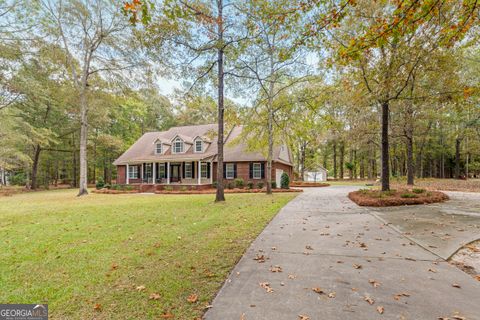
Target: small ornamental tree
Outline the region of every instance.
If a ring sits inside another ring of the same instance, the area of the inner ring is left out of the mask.
[[[282,172],[281,179],[281,188],[284,189],[289,189],[290,178],[289,178],[288,174],[284,172],[283,174]]]

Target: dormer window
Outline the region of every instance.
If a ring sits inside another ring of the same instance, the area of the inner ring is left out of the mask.
[[[195,143],[195,152],[203,152],[203,141],[201,140],[196,140]]]
[[[179,138],[175,139],[175,140],[173,144],[173,152],[176,153],[183,153],[184,149],[184,143],[182,139]]]
[[[157,144],[156,142],[155,149],[155,153],[158,154],[162,154],[163,152],[162,143],[158,142]]]

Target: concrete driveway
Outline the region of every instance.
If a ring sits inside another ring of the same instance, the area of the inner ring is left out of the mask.
[[[239,262],[215,299],[205,318],[211,320],[241,319],[245,320],[258,319],[323,319],[440,319],[480,319],[480,282],[444,261],[462,244],[480,237],[480,195],[471,194],[449,193],[453,199],[445,204],[424,206],[381,209],[370,209],[358,207],[345,196],[357,187],[336,186],[334,187],[309,189],[285,206],[258,237]]]

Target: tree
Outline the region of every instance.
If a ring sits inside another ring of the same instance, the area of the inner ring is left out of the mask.
[[[129,34],[127,24],[122,15],[120,9],[115,5],[115,1],[105,0],[98,0],[85,2],[75,1],[70,2],[42,0],[42,10],[45,31],[59,44],[66,53],[68,66],[71,80],[78,94],[80,108],[80,157],[79,196],[88,194],[87,185],[88,172],[87,157],[88,125],[90,79],[98,74],[124,71],[134,65],[129,62],[125,61],[125,53],[131,44],[126,41]],[[132,58],[133,54],[127,57]]]

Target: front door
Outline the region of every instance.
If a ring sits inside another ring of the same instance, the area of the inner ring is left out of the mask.
[[[179,182],[180,180],[180,164],[172,164],[171,167],[171,182]]]
[[[281,177],[283,173],[283,170],[279,169],[276,169],[276,184],[277,188],[280,188],[281,186]]]

